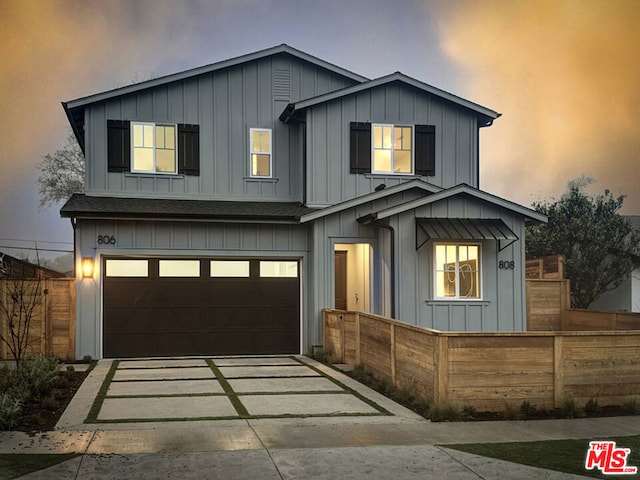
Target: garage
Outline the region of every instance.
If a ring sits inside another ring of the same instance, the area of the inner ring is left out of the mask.
[[[106,257],[103,262],[103,357],[142,357],[196,355],[258,354],[287,354],[300,352],[300,286],[299,263],[297,259],[219,259]]]

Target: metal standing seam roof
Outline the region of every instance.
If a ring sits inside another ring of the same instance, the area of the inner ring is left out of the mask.
[[[426,238],[420,239],[416,230],[416,249],[419,249],[427,241],[431,239],[464,240],[508,240],[509,242],[503,248],[509,245],[520,238],[500,219],[462,218],[416,218],[416,223]]]

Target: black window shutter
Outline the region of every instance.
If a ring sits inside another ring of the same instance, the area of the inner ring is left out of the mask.
[[[108,139],[108,172],[126,172],[130,171],[130,159],[131,155],[130,144],[130,126],[129,121],[111,120],[107,121]]]
[[[416,174],[424,176],[435,176],[435,125],[415,125],[415,160]]]
[[[179,124],[178,127],[178,173],[188,175],[198,176],[200,174],[199,147],[199,125]]]
[[[350,173],[371,173],[371,151],[372,147],[371,140],[371,123],[351,122],[350,127]]]

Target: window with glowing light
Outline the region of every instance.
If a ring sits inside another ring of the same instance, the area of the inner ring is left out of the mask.
[[[480,283],[481,275],[480,267],[481,247],[477,244],[435,244],[434,248],[435,262],[435,299],[452,300],[481,299],[481,287]]]
[[[257,178],[268,178],[272,177],[272,133],[271,129],[255,128],[250,128],[250,176]]]
[[[413,174],[413,128],[410,126],[406,126],[383,124],[373,124],[372,129],[372,173],[399,174]]]
[[[177,173],[176,148],[176,126],[163,124],[132,122],[131,127],[132,171],[140,173],[152,173],[173,174]]]

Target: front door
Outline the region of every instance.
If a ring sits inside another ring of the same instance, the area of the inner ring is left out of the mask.
[[[335,289],[335,308],[341,310],[347,310],[347,251],[334,251]]]

